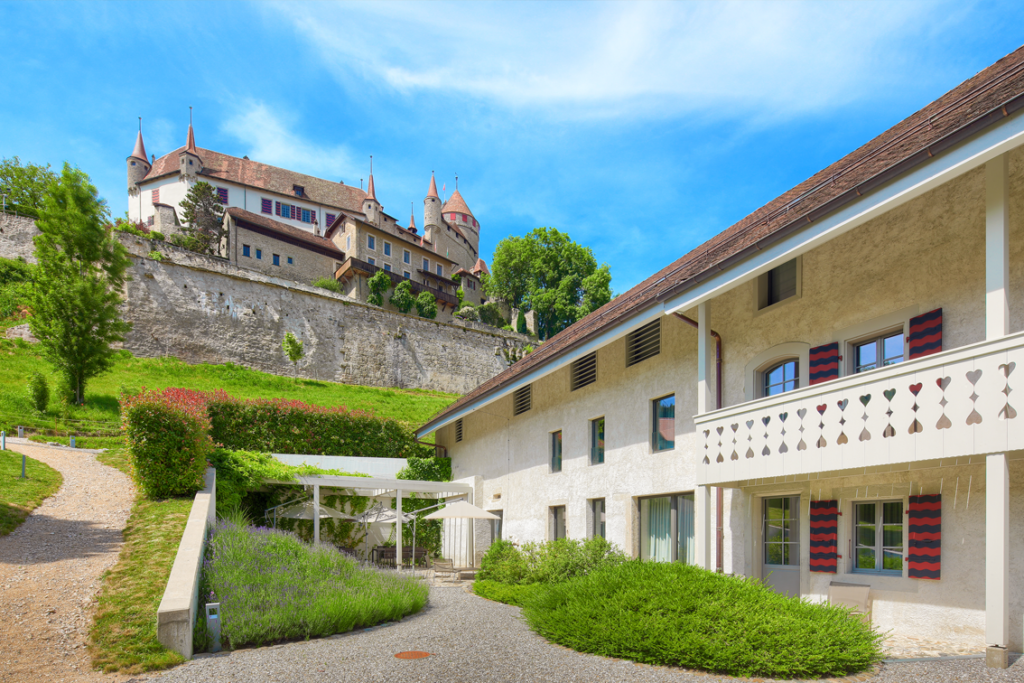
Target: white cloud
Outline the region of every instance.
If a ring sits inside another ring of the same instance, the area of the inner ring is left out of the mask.
[[[292,121],[286,115],[274,112],[265,103],[250,100],[241,103],[236,114],[222,124],[222,131],[238,140],[247,147],[246,155],[255,161],[285,168],[318,177],[350,180],[359,176],[350,151],[343,145],[325,146],[314,143],[296,134],[291,128]]]
[[[905,72],[912,35],[935,25],[937,14],[955,11],[932,3],[629,3],[621,4],[514,3],[498,5],[473,3],[283,4],[271,5],[273,17],[290,22],[343,82],[351,85],[354,76],[410,94],[431,91],[484,99],[516,107],[556,107],[571,115],[666,115],[723,108],[774,117],[830,108],[869,94],[881,84],[897,62]]]

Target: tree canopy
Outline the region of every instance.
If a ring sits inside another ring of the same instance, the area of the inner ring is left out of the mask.
[[[523,237],[509,237],[502,240],[495,250],[490,276],[484,280],[484,291],[489,297],[500,300],[512,308],[534,311],[537,319],[537,330],[541,338],[550,338],[611,300],[610,272],[608,264],[598,265],[591,249],[573,242],[568,235],[553,228],[540,227]]]
[[[224,208],[221,203],[214,187],[204,181],[198,181],[188,191],[181,203],[184,239],[182,246],[204,253],[219,254],[221,241],[226,233],[223,223]]]
[[[131,325],[121,319],[119,308],[130,262],[126,249],[107,229],[107,209],[86,174],[65,163],[61,174],[48,184],[36,224],[41,234],[34,238],[38,263],[29,297],[31,315],[29,322],[32,333],[39,339],[42,355],[53,364],[64,382],[64,390],[78,403],[83,403],[86,381],[109,368],[113,357],[112,343],[123,340]]]
[[[30,163],[23,166],[18,156],[0,160],[0,194],[6,195],[6,203],[9,208],[13,206],[22,209],[38,210],[42,209],[47,186],[57,179],[57,174],[52,171],[49,164],[42,166]]]

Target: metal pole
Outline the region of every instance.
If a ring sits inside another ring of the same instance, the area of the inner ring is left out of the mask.
[[[0,431],[0,451],[6,451],[6,431]]]
[[[21,479],[27,479],[26,474],[26,456],[22,453],[22,458]]]

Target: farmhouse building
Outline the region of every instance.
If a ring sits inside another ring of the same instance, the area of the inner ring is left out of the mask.
[[[1024,648],[1024,582],[1011,568],[1024,562],[1024,377],[1024,49],[1014,52],[868,143],[743,219],[566,330],[420,427],[420,439],[432,433],[452,458],[454,480],[475,486],[474,498],[503,521],[475,526],[469,539],[446,538],[446,545],[482,550],[498,536],[521,541],[602,535],[638,558],[693,563],[715,571],[760,578],[779,591],[823,602],[842,583],[863,591],[874,625],[910,636],[988,646],[991,661],[1005,665],[1006,651]]]

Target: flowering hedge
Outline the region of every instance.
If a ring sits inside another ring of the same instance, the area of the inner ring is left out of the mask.
[[[310,405],[297,401],[280,399],[237,400],[221,392],[208,398],[207,409],[212,426],[211,434],[216,442],[230,449],[265,452],[376,457],[404,457],[429,455],[429,449],[417,444],[409,430],[394,420],[375,416],[371,413],[339,407],[326,407]]]
[[[161,392],[144,391],[136,395],[122,395],[121,400],[122,427],[130,450],[134,480],[148,497],[155,498],[192,494],[203,488],[207,459],[213,451],[213,442],[210,436],[210,423],[206,409],[207,394],[181,389],[166,389]]]

